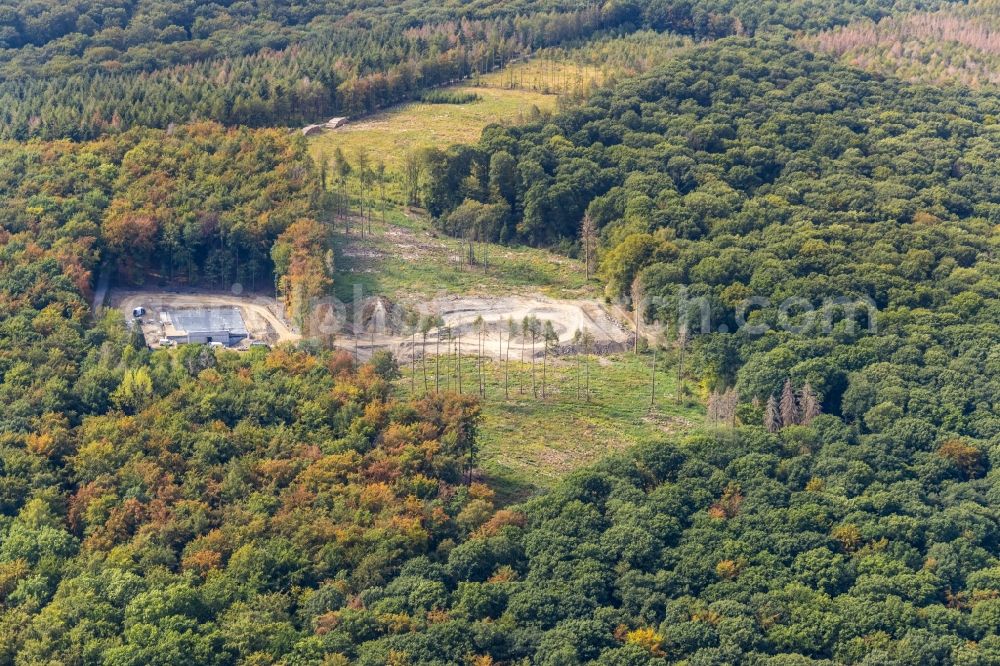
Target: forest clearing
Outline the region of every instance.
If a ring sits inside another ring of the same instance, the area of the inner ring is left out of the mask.
[[[211,307],[234,307],[239,309],[251,338],[247,340],[258,340],[273,344],[298,341],[302,337],[283,318],[280,305],[275,299],[261,295],[240,295],[224,292],[215,292],[191,290],[186,293],[164,290],[112,289],[109,295],[110,306],[120,311],[125,320],[132,320],[135,308],[142,308],[147,312],[142,317],[143,332],[147,342],[153,348],[158,347],[161,336],[160,314],[174,310]]]
[[[485,126],[492,123],[517,123],[556,110],[557,95],[530,91],[460,85],[447,87],[448,92],[476,94],[480,99],[473,102],[461,104],[445,104],[416,101],[407,103],[352,121],[341,127],[309,138],[311,153],[317,162],[340,147],[348,156],[363,148],[384,161],[390,169],[398,168],[406,154],[418,149],[430,147],[442,147],[455,143],[471,143],[477,140]]]
[[[335,252],[336,274],[333,286],[334,294],[344,302],[352,301],[358,288],[364,296],[385,296],[396,302],[419,296],[423,300],[446,295],[479,296],[504,296],[514,294],[539,294],[550,298],[573,299],[597,299],[601,293],[596,284],[586,279],[584,267],[579,261],[544,249],[492,243],[473,243],[474,264],[469,264],[469,242],[442,234],[422,210],[404,208],[389,200],[386,205],[385,222],[381,221],[380,211],[376,209],[362,231],[359,217],[352,212],[348,219],[334,221],[331,232]]]
[[[459,364],[454,354],[428,355],[426,362],[426,389],[424,382],[424,363],[419,354],[413,359],[404,354],[397,358],[402,376],[395,383],[403,395],[418,397],[439,391],[457,391],[460,366],[463,393],[480,396],[482,419],[477,432],[481,451],[480,472],[497,493],[500,503],[509,503],[553,486],[560,478],[612,452],[621,451],[640,442],[703,429],[705,411],[690,382],[678,383],[676,358],[664,353],[656,357],[655,384],[650,381],[654,355],[628,352],[601,356],[569,353],[560,357],[536,358],[533,369],[530,359],[530,343],[516,337],[510,347],[509,359],[485,358],[480,362],[475,355],[465,355]]]
[[[536,332],[535,356],[542,355],[544,343],[554,355],[569,353],[577,344],[573,336],[586,330],[592,336],[590,343],[593,353],[602,355],[619,352],[631,347],[634,339],[628,327],[613,316],[605,306],[594,300],[557,300],[534,293],[509,296],[462,296],[444,295],[425,301],[397,305],[393,312],[382,311],[358,318],[340,327],[336,346],[353,351],[361,359],[368,359],[374,351],[385,350],[393,352],[401,363],[414,356],[438,355],[446,348],[462,354],[502,358],[511,344],[511,335],[530,343],[530,334],[522,331],[524,321],[538,320],[540,326],[551,326],[552,337],[545,342],[541,330]],[[405,318],[409,312],[430,323],[406,326]]]
[[[484,127],[490,124],[519,124],[556,111],[560,98],[579,99],[618,78],[643,72],[693,45],[693,40],[676,34],[640,31],[626,36],[613,36],[571,48],[545,48],[485,74],[474,74],[462,82],[436,89],[438,101],[419,101],[409,102],[354,119],[335,130],[326,131],[309,137],[310,152],[317,163],[327,159],[339,147],[350,159],[361,149],[370,151],[374,159],[382,159],[390,171],[399,170],[407,154],[426,148],[443,148],[456,144],[471,144],[478,140]],[[456,103],[443,102],[450,99],[467,101]],[[393,182],[390,186],[395,194],[397,184]]]

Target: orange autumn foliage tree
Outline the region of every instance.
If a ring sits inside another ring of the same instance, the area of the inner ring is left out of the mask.
[[[977,448],[968,444],[958,438],[953,438],[944,442],[937,450],[937,454],[955,465],[967,479],[974,478],[982,472],[982,452]]]
[[[313,219],[301,219],[289,226],[277,239],[271,251],[271,255],[278,278],[278,288],[288,313],[305,333],[309,332],[309,316],[315,305],[315,300],[327,294],[332,286],[333,263],[325,229]]]
[[[146,595],[177,594],[207,613],[203,619],[243,636],[238,620],[246,605],[284,604],[299,609],[284,630],[303,638],[323,634],[325,625],[367,611],[361,593],[390,579],[406,561],[450,548],[481,523],[466,519],[470,508],[485,521],[492,512],[492,493],[483,485],[466,486],[466,467],[475,461],[475,434],[479,411],[472,397],[446,394],[400,403],[387,380],[368,365],[342,370],[334,377],[326,370],[333,355],[314,355],[289,349],[218,355],[205,369],[190,368],[184,355],[200,351],[193,347],[159,351],[139,368],[156,376],[157,394],[132,416],[119,413],[89,417],[75,431],[59,431],[59,423],[48,423],[47,434],[30,436],[31,456],[58,467],[67,481],[62,498],[49,494],[21,513],[26,527],[62,549],[41,563],[37,558],[0,565],[0,602],[24,579],[39,575],[58,556],[65,570],[62,591],[38,609],[53,635],[77,631],[87,640],[99,640],[71,608],[87,606],[73,596],[87,588],[90,575],[105,582],[139,566],[158,572],[122,591],[121,605],[136,608],[149,602]],[[447,621],[448,615],[430,607],[422,618],[394,612],[372,614],[381,635],[407,631],[421,622]],[[37,647],[59,662],[70,656],[55,643]],[[107,650],[126,640],[123,626],[117,626]],[[50,513],[54,506],[64,507],[65,521]],[[233,655],[246,656],[243,646],[226,647]]]
[[[0,338],[4,357],[0,364],[0,432],[26,433],[35,430],[35,420],[47,414],[69,415],[73,426],[85,415],[103,413],[110,408],[110,394],[126,370],[120,355],[129,338],[119,320],[110,316],[94,321],[89,305],[97,282],[98,266],[107,265],[116,281],[168,280],[230,290],[238,283],[244,292],[273,288],[273,268],[270,253],[274,241],[294,222],[317,217],[319,181],[302,141],[280,130],[228,129],[212,123],[172,126],[165,130],[137,129],[86,142],[59,141],[4,144],[0,156],[0,200]],[[48,446],[43,439],[36,439],[36,450]]]

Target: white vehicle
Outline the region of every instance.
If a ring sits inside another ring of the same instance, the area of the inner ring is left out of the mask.
[[[224,348],[227,346],[224,343],[216,341],[208,342],[209,346],[209,347],[217,349]]]
[[[132,314],[134,318],[138,318],[143,316],[147,313],[144,307],[140,306],[133,309]]]

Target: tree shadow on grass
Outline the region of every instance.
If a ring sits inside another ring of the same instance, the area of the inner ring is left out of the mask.
[[[495,493],[495,506],[503,507],[522,502],[544,491],[539,487],[528,482],[510,470],[493,468],[488,470],[482,470],[483,480]]]

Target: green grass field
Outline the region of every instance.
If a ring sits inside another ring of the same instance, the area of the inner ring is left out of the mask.
[[[505,398],[504,363],[495,359],[485,360],[486,396],[482,401],[482,421],[479,434],[481,467],[503,501],[515,501],[549,486],[562,476],[611,452],[673,433],[702,427],[705,418],[702,406],[689,399],[678,402],[675,369],[658,362],[655,403],[651,406],[651,354],[626,354],[589,358],[591,399],[587,402],[584,392],[585,366],[572,356],[548,361],[546,398],[541,399],[542,359],[536,359],[535,381],[538,398],[531,391],[531,363],[519,363],[519,348],[516,340],[511,349],[509,398]],[[397,382],[402,395],[420,395],[424,392],[421,360],[416,360],[416,376],[411,379],[410,359],[405,356],[399,359],[404,377]],[[440,390],[457,390],[457,365],[453,357],[441,360]],[[463,393],[475,394],[478,388],[475,356],[462,360]],[[434,356],[427,358],[428,388],[435,390]]]
[[[674,371],[661,363],[657,373],[657,394],[654,406],[650,406],[650,356],[619,355],[593,358],[589,361],[591,396],[589,403],[581,392],[584,372],[572,358],[549,359],[546,399],[541,399],[542,361],[536,361],[537,399],[531,391],[530,363],[518,363],[519,346],[514,342],[509,380],[509,398],[504,396],[503,362],[486,360],[486,389],[480,433],[481,467],[503,502],[515,501],[549,486],[565,473],[596,460],[607,453],[669,433],[700,427],[705,417],[702,407],[692,400],[677,403]],[[478,267],[463,267],[457,259],[460,251],[457,240],[436,233],[425,216],[395,208],[387,211],[387,223],[374,221],[371,234],[361,238],[356,220],[349,235],[340,224],[335,234],[337,273],[335,284],[338,297],[349,303],[357,284],[365,295],[380,294],[396,301],[450,294],[501,296],[521,292],[568,298],[599,297],[599,282],[585,280],[580,262],[541,249],[489,245],[490,267],[486,274]],[[404,351],[399,359],[404,376],[398,383],[403,395],[423,392],[422,368],[418,361],[417,375],[411,382],[409,358]],[[456,361],[441,359],[441,390],[457,390]],[[476,393],[476,359],[467,357],[462,360],[463,392]],[[428,359],[429,387],[434,390],[434,357]]]
[[[464,104],[434,104],[419,102],[407,103],[351,122],[339,129],[310,137],[310,151],[317,162],[330,157],[338,145],[350,161],[360,148],[365,148],[374,159],[383,159],[390,172],[396,170],[407,152],[423,147],[434,146],[442,148],[459,143],[473,143],[479,139],[482,129],[490,123],[520,123],[536,112],[550,112],[556,109],[557,95],[531,91],[485,87],[455,86],[447,88],[448,91],[476,93],[482,99]]]
[[[350,122],[339,129],[312,136],[309,140],[310,152],[317,163],[328,160],[338,146],[351,161],[360,149],[366,149],[373,160],[383,160],[391,177],[397,172],[405,154],[423,147],[445,148],[454,144],[470,144],[479,140],[483,127],[493,123],[518,124],[541,113],[555,112],[560,95],[578,96],[587,94],[610,80],[643,72],[693,44],[690,39],[669,33],[641,31],[630,35],[606,39],[569,49],[542,49],[529,58],[484,75],[477,75],[461,84],[440,89],[444,92],[471,93],[480,96],[478,100],[462,104],[405,103]],[[394,197],[398,195],[398,183],[390,182],[390,189]]]
[[[553,57],[530,58],[490,73],[475,77],[472,82],[475,91],[480,94],[483,87],[540,93],[548,95],[576,94],[599,87],[615,73],[599,66],[574,62],[568,59],[559,60]]]
[[[620,78],[637,75],[654,67],[695,44],[690,38],[675,34],[650,31],[639,31],[632,34],[603,38],[570,48],[548,48],[535,52],[530,58],[516,62],[496,71],[474,77],[473,85],[547,93],[577,97],[588,95],[596,89]]]
[[[600,291],[597,281],[585,279],[583,266],[579,261],[541,249],[490,244],[485,249],[489,267],[484,271],[481,265],[471,267],[458,260],[462,255],[459,241],[436,231],[426,216],[418,212],[405,211],[395,206],[386,211],[387,222],[373,221],[371,235],[360,236],[357,222],[352,223],[352,232],[347,234],[343,223],[338,224],[334,236],[336,266],[335,293],[341,300],[350,300],[356,285],[360,285],[365,294],[379,294],[391,298],[453,294],[478,295],[505,295],[514,292],[540,293],[552,297],[572,298],[597,297]],[[482,262],[483,246],[476,244],[477,262]]]

